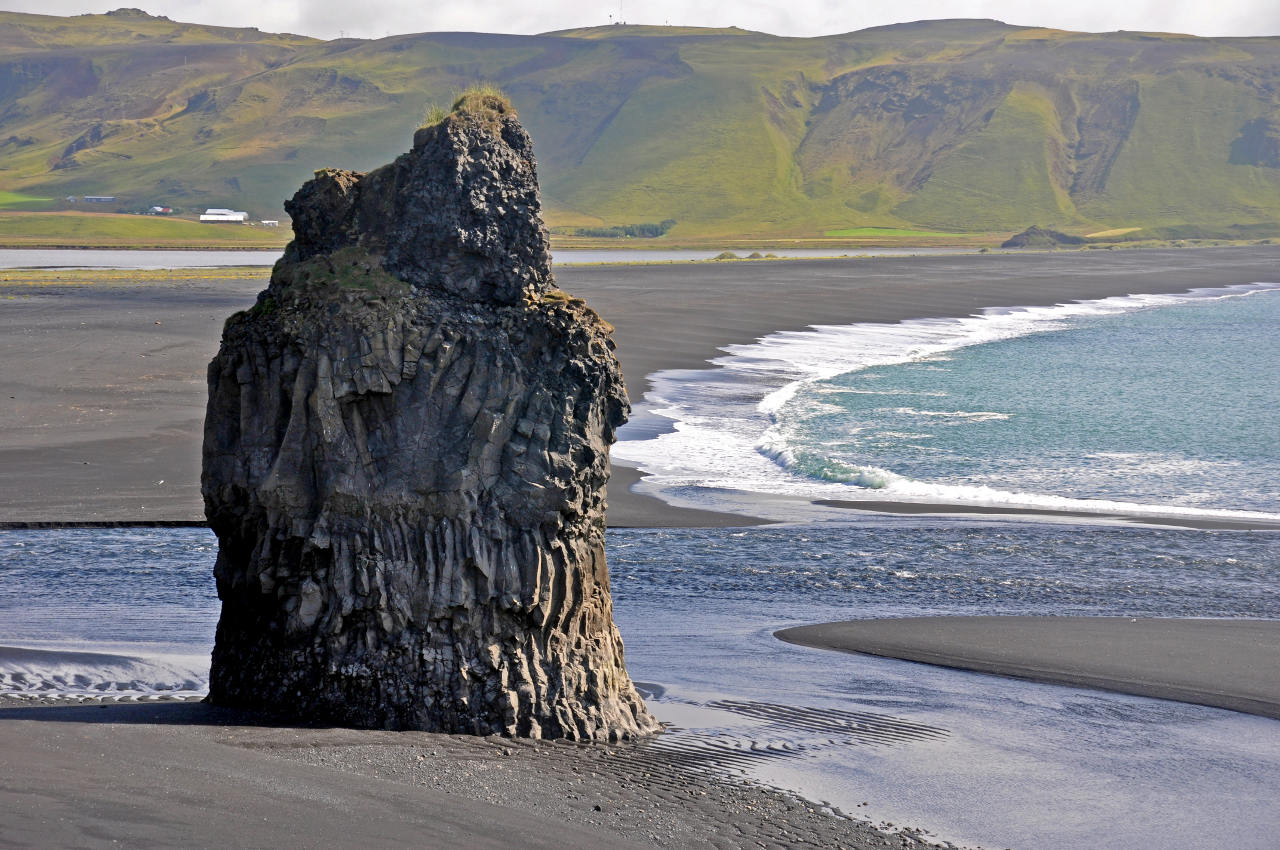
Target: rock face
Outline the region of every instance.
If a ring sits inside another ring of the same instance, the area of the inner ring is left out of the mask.
[[[608,449],[629,408],[607,325],[582,302],[554,290],[530,141],[503,99],[472,94],[439,123],[417,131],[412,150],[371,174],[323,170],[288,202],[296,235],[254,308],[228,320],[219,353],[210,365],[202,485],[208,519],[220,542],[215,576],[223,606],[212,663],[209,701],[354,726],[597,740],[648,734],[658,728],[628,678],[612,611],[603,541]]]
[[[1058,231],[1033,225],[1002,243],[1000,247],[1005,249],[1014,248],[1054,248],[1062,246],[1075,246],[1087,244],[1089,240],[1085,238],[1066,234]]]

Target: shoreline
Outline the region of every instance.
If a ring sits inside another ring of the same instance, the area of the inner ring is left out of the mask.
[[[943,515],[1014,517],[1053,519],[1080,519],[1101,522],[1118,521],[1137,524],[1204,530],[1280,531],[1280,521],[1219,518],[1212,517],[1198,518],[1189,516],[1127,513],[1112,510],[1096,512],[1045,508],[913,502],[885,500],[856,500],[818,499],[811,502],[816,505],[860,512],[914,516]]]
[[[637,469],[621,464],[613,464],[607,499],[615,507],[614,516],[622,516],[622,521],[608,523],[609,528],[646,528],[659,527],[678,528],[701,527],[707,528],[742,527],[769,524],[774,521],[743,515],[677,507],[655,497],[635,492],[631,489],[643,477]],[[0,521],[0,530],[103,529],[120,528],[209,528],[208,521],[201,519],[126,519],[104,520],[44,520]]]
[[[771,520],[745,515],[679,507],[653,496],[635,492],[634,487],[644,476],[640,471],[629,465],[613,462],[607,492],[606,527],[611,528],[722,528],[754,526],[772,524]]]
[[[854,257],[858,251],[953,251],[957,253],[976,253],[985,249],[988,253],[1058,253],[1145,250],[1194,250],[1208,248],[1246,248],[1268,246],[1267,240],[1222,238],[1129,240],[1046,247],[1003,247],[1002,243],[1015,233],[979,233],[968,239],[924,238],[895,241],[868,237],[855,239],[836,237],[782,237],[757,239],[707,238],[649,244],[651,240],[626,238],[615,240],[574,237],[559,237],[552,240],[552,250],[636,252],[643,251],[722,251],[833,250],[831,257]],[[0,242],[0,250],[99,250],[128,251],[283,250],[289,240],[223,244],[184,242],[149,245],[135,242],[129,244],[41,241],[34,235],[29,242]],[[0,211],[0,216],[41,214],[33,211]],[[193,219],[168,219],[198,224]],[[73,215],[87,215],[68,210]]]
[[[183,244],[177,245],[132,245],[128,246],[89,244],[34,243],[32,244],[0,244],[0,251],[34,250],[39,251],[162,251],[208,252],[219,251],[242,251],[246,252],[283,251],[286,244],[263,243],[246,245],[242,244],[221,245],[213,243],[202,245]]]
[[[233,312],[251,306],[270,273],[264,266],[261,277],[209,281],[148,275],[146,284],[37,286],[0,282],[0,296],[10,297],[0,328],[0,522],[63,522],[202,521],[199,463],[206,390],[203,372],[216,350],[223,321]],[[1173,293],[1274,279],[1280,246],[1054,253],[962,254],[658,265],[568,266],[557,269],[558,286],[586,301],[615,327],[614,341],[635,404],[650,387],[649,376],[665,369],[704,369],[723,347],[817,324],[895,323],[906,319],[964,317],[991,307],[1037,306],[1131,294]],[[660,510],[644,495],[624,492],[612,493],[614,527],[708,524],[729,525],[726,515],[699,516],[673,506]]]
[[[784,642],[819,649],[881,657],[1078,688],[1095,689],[1215,707],[1280,720],[1280,621],[1069,616],[943,616],[843,621],[782,629],[773,634]]]
[[[95,520],[37,521],[0,521],[0,531],[12,530],[89,529],[133,528],[208,528],[208,522],[201,520]]]

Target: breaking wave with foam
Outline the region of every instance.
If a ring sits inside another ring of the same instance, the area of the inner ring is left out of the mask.
[[[1092,401],[1080,402],[1081,445],[1055,448],[1056,435],[1035,410],[1022,412],[949,383],[978,352],[999,352],[1002,345],[1026,345],[1011,363],[996,364],[1004,373],[1018,372],[1035,345],[1047,349],[1046,358],[1084,362],[1095,356],[1096,338],[1071,336],[1083,329],[1128,347],[1119,353],[1140,372],[1145,358],[1168,358],[1141,348],[1160,338],[1160,328],[1123,326],[1112,318],[1166,308],[1222,305],[1252,295],[1280,291],[1280,283],[1258,283],[1164,295],[1136,295],[1039,307],[990,309],[977,316],[846,326],[814,326],[807,331],[777,333],[746,345],[732,345],[709,369],[657,372],[640,408],[651,425],[634,440],[624,428],[613,456],[650,474],[645,484],[676,503],[732,509],[732,492],[813,499],[867,500],[1060,510],[1087,513],[1280,521],[1275,505],[1276,480],[1241,479],[1241,461],[1216,451],[1182,454],[1172,445],[1139,452],[1087,419]],[[1124,371],[1100,360],[1095,374],[1072,378],[1100,398],[1126,394]],[[1016,466],[1000,456],[1002,449],[1034,433],[1043,464],[1029,448]],[[1208,324],[1203,333],[1190,324],[1188,334],[1217,334],[1220,320],[1210,311],[1186,319]],[[654,416],[671,423],[666,433],[652,434]],[[1177,384],[1179,364],[1156,363],[1173,371],[1166,380]],[[1190,422],[1174,429],[1213,428],[1213,422]],[[1125,428],[1144,428],[1140,412]],[[759,512],[759,502],[740,509]]]

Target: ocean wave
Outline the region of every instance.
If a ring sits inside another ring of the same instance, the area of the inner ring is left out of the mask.
[[[908,504],[943,504],[960,507],[970,506],[984,508],[1027,508],[1106,516],[1118,515],[1151,518],[1256,521],[1267,523],[1280,522],[1280,514],[1245,510],[1202,508],[1180,505],[1148,504],[1121,500],[1076,498],[1037,493],[1005,490],[984,486],[939,484],[914,480],[890,473],[886,483],[872,493],[846,492],[840,498],[849,501],[896,501]]]
[[[871,466],[861,467],[851,465],[837,459],[827,457],[819,453],[800,451],[794,449],[783,441],[765,441],[761,443],[758,450],[784,468],[816,480],[848,484],[871,489],[884,489],[901,477],[887,470]]]
[[[110,697],[198,696],[207,692],[209,660],[207,656],[168,655],[142,656],[103,653],[76,649],[41,649],[0,645],[0,695],[38,697]]]
[[[925,391],[898,389],[864,389],[845,387],[833,387],[822,391],[844,395],[869,395],[894,396],[941,397],[946,397],[948,393],[940,391]]]
[[[1214,299],[1239,297],[1280,289],[1280,283],[1261,283],[1192,291],[1174,295],[1134,295],[1040,307],[992,309],[966,318],[911,320],[895,324],[815,326],[806,331],[773,334],[751,344],[724,347],[726,355],[713,361],[714,369],[661,372],[650,377],[655,389],[642,401],[642,409],[673,421],[670,431],[650,439],[621,441],[614,448],[614,456],[649,473],[648,484],[662,494],[678,490],[684,501],[696,501],[697,492],[734,490],[818,499],[899,499],[904,501],[1054,509],[1092,513],[1280,520],[1280,514],[1071,497],[986,486],[953,485],[908,479],[888,469],[851,463],[789,444],[782,409],[800,393],[817,382],[876,367],[941,358],[947,351],[1066,327],[1069,320]],[[927,410],[901,406],[889,409],[900,415],[956,421],[992,421],[1010,418],[1000,411]]]
[[[766,446],[762,444],[760,451],[790,473],[818,482],[848,485],[837,494],[827,492],[824,497],[852,501],[895,501],[907,504],[942,504],[988,508],[1030,508],[1088,514],[1253,521],[1280,522],[1280,515],[1256,511],[1204,508],[1188,506],[1156,505],[1109,499],[1084,499],[1029,492],[1004,490],[996,487],[948,484],[915,480],[879,467],[854,465],[818,453],[795,449],[781,440]]]
[[[1007,420],[1011,418],[1011,414],[987,411],[940,411],[920,410],[908,407],[889,408],[892,413],[909,416],[930,417],[958,419],[972,421],[992,421]]]

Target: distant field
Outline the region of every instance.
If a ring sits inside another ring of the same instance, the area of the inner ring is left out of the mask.
[[[21,193],[0,190],[0,209],[7,210],[16,210],[39,209],[47,207],[53,199],[26,195]]]
[[[203,224],[191,221],[148,216],[109,214],[0,212],[0,247],[200,248],[205,247],[277,248],[283,245],[292,235],[288,227],[269,229],[233,224]]]
[[[1135,227],[1128,227],[1126,228],[1119,228],[1107,230],[1086,234],[1086,238],[1095,239],[1103,239],[1121,236],[1141,230],[1143,228]]]
[[[234,224],[204,224],[183,219],[108,213],[54,212],[43,213],[6,211],[0,202],[0,247],[139,248],[280,248],[292,238],[292,230],[286,225],[275,230]],[[698,237],[649,239],[605,239],[555,235],[552,243],[558,248],[653,249],[709,249],[760,250],[785,244],[790,247],[857,247],[862,240],[873,239],[889,244],[932,242],[997,244],[1008,235],[965,234],[881,227],[862,227],[828,231],[823,237],[804,239]],[[23,196],[8,192],[0,198]]]
[[[882,227],[855,227],[842,229],[824,231],[824,236],[839,238],[910,238],[915,237],[933,239],[948,238],[972,239],[981,234],[948,232]]]
[[[135,286],[147,284],[164,284],[178,281],[247,280],[267,280],[271,273],[267,267],[229,267],[184,269],[0,269],[0,288],[9,289],[0,298],[11,299],[19,297],[18,287],[100,286]]]

